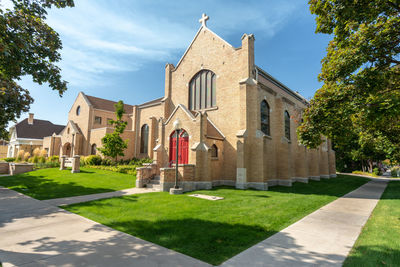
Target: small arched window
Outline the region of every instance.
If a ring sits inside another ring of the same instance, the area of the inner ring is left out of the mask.
[[[284,116],[285,136],[289,141],[290,139],[290,116],[288,112],[288,111],[285,110]]]
[[[79,105],[76,109],[76,115],[79,116],[80,114],[80,107]]]
[[[218,148],[214,143],[211,147],[211,157],[214,158],[218,158]]]
[[[261,119],[261,131],[265,134],[269,136],[270,134],[270,108],[268,104],[264,99],[261,103],[260,107]]]
[[[189,110],[198,110],[217,106],[216,105],[216,75],[212,71],[208,70],[202,70],[195,75],[192,79],[189,84]]]
[[[91,149],[91,155],[96,155],[97,149],[97,145],[96,144],[92,144]]]
[[[149,153],[148,152],[148,144],[149,126],[146,124],[144,124],[141,128],[141,138],[140,149],[140,153],[145,154]]]

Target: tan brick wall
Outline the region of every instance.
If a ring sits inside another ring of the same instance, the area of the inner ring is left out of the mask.
[[[4,158],[7,157],[8,150],[8,146],[6,146],[0,145],[0,158]]]

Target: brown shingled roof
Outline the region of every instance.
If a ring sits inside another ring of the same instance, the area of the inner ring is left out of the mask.
[[[43,138],[47,136],[51,136],[53,133],[58,134],[66,127],[62,125],[57,125],[50,122],[51,121],[34,119],[32,125],[28,124],[28,119],[24,119],[24,120],[16,124],[15,127],[17,134],[17,138],[43,139]]]
[[[115,108],[114,106],[117,102],[100,98],[86,95],[87,98],[94,108],[99,109],[115,112]],[[132,105],[124,104],[124,107],[125,113],[129,114],[133,112],[133,107]]]
[[[140,107],[143,106],[154,104],[161,102],[161,100],[165,97],[160,97],[162,98],[158,98],[144,103],[139,105]]]
[[[115,110],[114,106],[117,102],[100,98],[92,96],[86,95],[85,95],[94,108],[99,109],[110,111],[115,111]],[[162,97],[144,103],[139,105],[139,107],[141,107],[153,104],[159,103],[164,98]],[[125,113],[129,114],[133,112],[133,105],[125,104],[124,103],[124,107]]]

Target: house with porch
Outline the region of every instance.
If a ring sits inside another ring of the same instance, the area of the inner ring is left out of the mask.
[[[44,138],[50,135],[57,135],[64,129],[65,125],[58,125],[46,120],[35,119],[33,113],[29,113],[29,117],[14,125],[9,129],[10,135],[10,139],[8,147],[7,157],[16,157],[19,151],[23,150],[30,153],[32,155],[33,149],[38,148],[43,149],[44,145]],[[48,151],[48,147],[44,149]]]

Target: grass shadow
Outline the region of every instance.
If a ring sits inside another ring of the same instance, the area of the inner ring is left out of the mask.
[[[149,223],[149,221],[143,220],[135,220],[123,222],[114,222],[106,225],[110,227],[165,247],[171,249],[212,264],[217,265],[223,262],[244,250],[261,241],[267,236],[273,235],[277,231],[267,231],[261,227],[241,224],[230,224],[197,219],[177,219],[175,220],[161,220]]]

